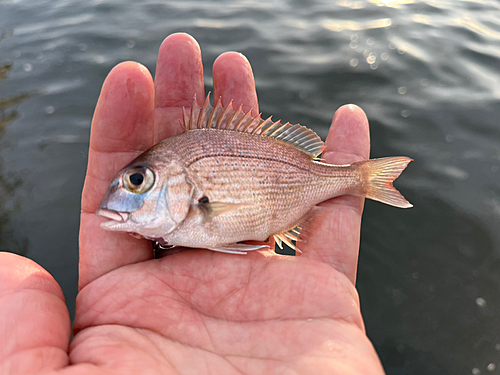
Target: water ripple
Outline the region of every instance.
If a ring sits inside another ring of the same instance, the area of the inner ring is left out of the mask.
[[[15,34],[21,36],[21,35],[38,33],[41,32],[45,32],[52,29],[70,26],[74,26],[86,23],[92,20],[94,16],[91,14],[82,14],[77,16],[71,17],[66,17],[56,21],[52,20],[44,22],[34,23],[27,25],[20,26],[15,28]]]

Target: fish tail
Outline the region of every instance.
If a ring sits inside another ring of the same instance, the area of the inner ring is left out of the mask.
[[[406,157],[385,157],[387,158],[372,159],[352,164],[357,167],[361,173],[362,181],[360,190],[361,195],[374,200],[400,208],[408,208],[413,207],[393,185],[393,181],[398,178],[402,172],[413,159]]]

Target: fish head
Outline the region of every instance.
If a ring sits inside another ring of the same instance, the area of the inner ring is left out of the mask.
[[[116,174],[100,204],[96,214],[111,220],[101,223],[101,228],[111,231],[120,231],[132,233],[148,238],[159,238],[173,231],[186,217],[189,209],[192,192],[192,186],[188,184],[182,168],[179,174],[178,166],[174,164],[161,167],[139,162],[141,163],[132,163]],[[184,188],[179,190],[179,181]]]

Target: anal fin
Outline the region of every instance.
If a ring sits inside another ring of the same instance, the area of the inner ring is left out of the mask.
[[[284,243],[297,252],[302,253],[302,252],[292,241],[299,242],[297,241],[302,241],[300,238],[300,233],[301,227],[297,226],[287,231],[281,233],[275,234],[273,236],[280,249],[283,249],[282,243]]]

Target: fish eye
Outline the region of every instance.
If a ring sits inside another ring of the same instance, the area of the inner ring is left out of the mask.
[[[143,182],[144,181],[144,177],[143,174],[139,173],[135,173],[129,176],[129,180],[133,186],[140,186]]]
[[[154,174],[150,168],[144,167],[134,167],[124,173],[123,178],[123,183],[127,190],[134,193],[143,193],[148,191],[154,184]]]

